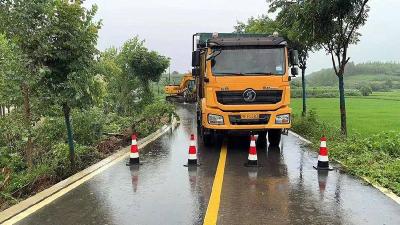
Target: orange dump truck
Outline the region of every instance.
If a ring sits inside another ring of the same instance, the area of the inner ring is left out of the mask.
[[[258,141],[265,143],[267,134],[270,144],[275,145],[279,144],[282,133],[286,133],[291,126],[290,87],[291,76],[297,75],[298,56],[296,50],[289,49],[286,41],[277,35],[222,33],[198,33],[193,35],[192,74],[196,79],[197,101],[197,124],[204,143],[208,145],[213,143],[215,133],[250,133],[259,135]]]

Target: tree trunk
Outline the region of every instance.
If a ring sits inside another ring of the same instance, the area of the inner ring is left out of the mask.
[[[67,129],[68,142],[69,148],[69,156],[72,170],[76,169],[75,168],[75,154],[74,147],[73,132],[71,123],[70,110],[71,110],[68,104],[66,103],[63,104],[63,109],[66,127]]]
[[[346,112],[345,98],[344,85],[344,79],[343,74],[339,75],[338,74],[339,81],[339,85],[340,103],[340,107],[341,125],[341,134],[347,137],[347,131]]]
[[[303,117],[306,116],[307,111],[306,106],[306,88],[305,77],[305,73],[306,67],[301,67],[302,73],[302,102],[303,106],[302,115]]]
[[[26,145],[25,154],[28,168],[31,169],[33,165],[33,155],[32,157],[33,151],[32,133],[31,124],[32,117],[31,113],[30,98],[30,93],[29,86],[25,83],[23,83],[21,87],[24,101],[24,108],[25,126],[28,132],[28,140]]]

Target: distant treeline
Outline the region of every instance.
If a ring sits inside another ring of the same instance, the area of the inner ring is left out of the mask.
[[[354,62],[350,62],[346,68],[345,74],[346,84],[347,88],[357,89],[361,85],[368,85],[375,91],[383,91],[393,89],[400,89],[400,63],[392,62],[371,62],[356,64]],[[338,80],[334,73],[333,68],[323,69],[306,76],[307,84],[312,87],[325,86],[337,86]],[[301,83],[300,79],[294,79],[294,82],[291,84],[295,87],[300,87]]]
[[[350,62],[347,66],[345,72],[347,76],[362,74],[369,74],[373,75],[378,74],[382,74],[400,76],[400,63],[392,62],[371,62],[356,64],[353,63],[355,62]]]

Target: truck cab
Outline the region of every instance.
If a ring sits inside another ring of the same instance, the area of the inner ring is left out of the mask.
[[[265,142],[267,133],[270,144],[279,144],[282,131],[287,131],[291,126],[290,87],[291,73],[297,75],[297,51],[289,49],[285,40],[275,34],[270,36],[264,34],[208,33],[193,34],[192,73],[196,79],[197,99],[197,118],[198,128],[205,144],[211,144],[215,133],[250,133],[259,135],[259,140]]]

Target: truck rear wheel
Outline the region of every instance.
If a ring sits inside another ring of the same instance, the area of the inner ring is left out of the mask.
[[[268,139],[271,146],[279,146],[279,145],[281,138],[281,129],[272,129],[268,130]]]

